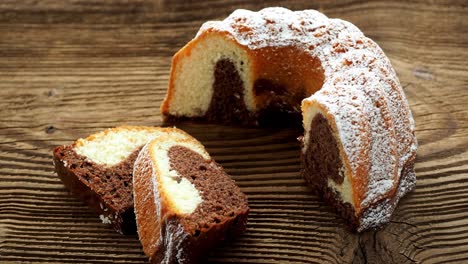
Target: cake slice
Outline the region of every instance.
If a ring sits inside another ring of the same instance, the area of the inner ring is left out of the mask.
[[[121,233],[129,234],[137,232],[133,207],[133,186],[132,179],[134,162],[143,145],[153,139],[169,133],[174,137],[181,136],[180,130],[169,128],[122,126],[91,135],[85,139],[79,139],[70,145],[58,146],[53,151],[53,158],[56,172],[69,191],[80,198],[98,213],[103,223],[112,225],[115,230]]]
[[[151,263],[192,263],[200,259],[208,249],[220,241],[243,233],[246,228],[247,217],[249,210],[246,197],[232,179],[224,172],[223,168],[214,161],[199,142],[187,135],[181,138],[174,137],[170,134],[155,139],[143,147],[135,163],[133,183],[134,187],[135,211],[139,237],[145,254],[149,256]]]

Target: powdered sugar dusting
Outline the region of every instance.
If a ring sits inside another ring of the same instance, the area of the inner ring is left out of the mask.
[[[161,231],[161,242],[164,247],[163,259],[158,263],[187,263],[188,261],[185,248],[187,245],[187,239],[189,235],[184,229],[182,225],[178,221],[174,220],[171,220],[166,223]]]
[[[308,136],[310,127],[308,115],[318,112],[312,109],[319,107],[333,116],[345,155],[349,162],[353,178],[359,169],[367,172],[367,191],[361,201],[361,206],[366,207],[377,201],[384,201],[400,183],[401,171],[416,155],[417,143],[414,133],[414,121],[402,88],[388,59],[378,45],[367,37],[356,27],[350,23],[339,19],[330,19],[315,10],[307,10],[294,12],[284,8],[274,7],[254,12],[246,10],[236,10],[226,20],[206,22],[197,34],[212,31],[226,32],[240,44],[251,49],[259,49],[265,47],[277,47],[294,46],[319,59],[325,75],[325,79],[321,90],[305,99],[302,106],[305,132],[305,142],[303,151],[307,150]],[[382,211],[381,215],[369,218],[387,217]]]
[[[357,231],[362,231],[366,229],[375,228],[379,227],[380,225],[389,221],[394,211],[396,206],[400,199],[415,187],[416,183],[416,176],[413,169],[411,168],[403,174],[404,178],[401,178],[397,188],[396,194],[391,198],[387,198],[378,202],[368,208],[363,214],[360,220],[360,225]]]
[[[101,214],[100,216],[99,214],[99,217],[103,224],[112,224],[111,218],[108,217],[110,216],[105,216]]]

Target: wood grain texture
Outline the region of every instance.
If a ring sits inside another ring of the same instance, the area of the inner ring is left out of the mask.
[[[143,125],[161,125],[159,106],[165,94],[172,55],[194,36],[200,25],[207,20],[223,18],[237,8],[257,10],[263,7],[280,5],[296,10],[310,8],[317,9],[332,17],[339,17],[355,24],[367,35],[379,43],[391,60],[404,87],[416,121],[417,136],[420,144],[416,166],[418,182],[416,190],[402,200],[389,225],[380,230],[356,235],[346,230],[341,219],[306,188],[299,175],[299,147],[296,138],[301,132],[285,129],[249,129],[191,123],[185,123],[178,126],[202,141],[215,159],[224,166],[248,196],[252,208],[247,233],[238,240],[226,243],[211,252],[209,258],[211,263],[453,263],[468,263],[468,44],[468,5],[466,1],[370,1],[290,1],[167,1],[82,0],[70,1],[23,1],[7,0],[0,3],[0,263],[38,262],[63,263],[147,263],[136,236],[121,236],[108,228],[81,202],[69,195],[53,171],[51,150],[55,145],[65,144],[108,127],[124,124]]]

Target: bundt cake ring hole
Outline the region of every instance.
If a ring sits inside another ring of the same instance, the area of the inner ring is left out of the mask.
[[[320,89],[323,83],[323,71],[318,60],[313,58],[308,54],[294,47],[273,48],[269,47],[257,50],[253,54],[251,60],[254,65],[251,73],[253,80],[252,86],[253,96],[257,106],[256,113],[252,114],[247,111],[244,99],[246,91],[245,87],[246,83],[242,81],[241,73],[245,71],[244,62],[236,63],[235,59],[223,57],[216,62],[214,70],[213,96],[206,116],[209,121],[224,123],[232,123],[236,124],[256,121],[260,126],[275,127],[301,126],[301,113],[300,106],[302,100]],[[240,68],[235,66],[240,64]]]

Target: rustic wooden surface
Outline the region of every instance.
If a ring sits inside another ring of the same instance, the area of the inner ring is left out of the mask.
[[[299,146],[296,140],[297,131],[285,129],[247,129],[186,123],[179,125],[204,143],[217,161],[222,164],[248,195],[252,209],[247,233],[241,238],[215,249],[209,256],[210,262],[261,263],[468,263],[468,5],[466,1],[393,2],[335,1],[310,2],[199,1],[104,1],[25,1],[8,0],[0,2],[0,262],[103,263],[147,263],[136,236],[123,237],[109,229],[80,201],[69,195],[53,171],[51,152],[52,148],[108,127],[124,124],[147,125],[161,125],[159,106],[165,93],[172,54],[193,37],[202,22],[225,17],[236,8],[258,9],[268,6],[282,5],[296,10],[308,8],[318,9],[331,17],[338,17],[351,21],[380,44],[391,60],[403,84],[415,118],[417,135],[420,144],[416,166],[418,182],[416,190],[402,200],[390,224],[380,230],[356,235],[346,230],[341,219],[306,188],[299,176]]]

